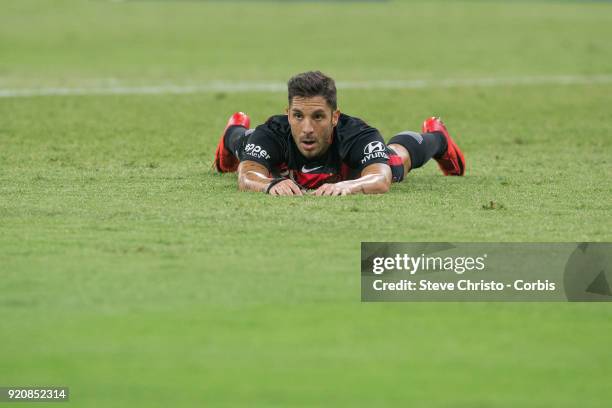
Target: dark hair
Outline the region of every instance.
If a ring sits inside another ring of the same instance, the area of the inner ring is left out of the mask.
[[[294,75],[288,82],[288,99],[290,106],[294,97],[311,97],[320,96],[324,98],[328,104],[333,110],[337,110],[337,94],[334,80],[319,71],[310,71]]]

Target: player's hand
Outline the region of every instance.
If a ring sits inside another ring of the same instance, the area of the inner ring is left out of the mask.
[[[280,182],[274,185],[269,191],[269,195],[282,196],[304,196],[300,188],[294,181],[290,179],[285,180]]]
[[[348,195],[352,193],[349,186],[342,182],[332,184],[323,184],[311,194],[317,196],[343,196]]]

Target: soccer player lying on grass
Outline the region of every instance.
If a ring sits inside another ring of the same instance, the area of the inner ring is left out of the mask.
[[[332,196],[359,193],[371,194],[388,192],[391,182],[401,182],[409,171],[422,166],[433,157],[445,175],[463,176],[465,168],[465,159],[441,120],[435,116],[424,121],[421,133],[405,131],[393,136],[386,146],[379,131],[361,120],[341,113],[337,108],[336,86],[333,79],[318,71],[299,74],[288,81],[288,107],[285,115],[272,116],[266,123],[250,130],[250,119],[245,113],[238,112],[231,116],[217,146],[214,163],[219,172],[238,172],[239,190],[263,192],[273,195],[303,195],[308,189],[315,189],[311,194]]]

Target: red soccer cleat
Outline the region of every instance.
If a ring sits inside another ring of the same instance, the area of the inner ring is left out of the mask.
[[[218,172],[224,173],[225,172],[236,172],[239,163],[239,159],[235,157],[232,152],[225,148],[224,143],[224,137],[228,128],[232,126],[242,126],[248,129],[250,125],[250,119],[248,115],[242,112],[235,112],[229,119],[225,128],[222,133],[215,152],[214,164]]]
[[[463,154],[450,135],[445,125],[439,117],[432,117],[427,119],[423,122],[422,129],[423,133],[428,133],[439,132],[443,134],[447,143],[447,151],[439,158],[434,159],[437,161],[440,168],[445,175],[463,176],[465,171],[465,159]]]

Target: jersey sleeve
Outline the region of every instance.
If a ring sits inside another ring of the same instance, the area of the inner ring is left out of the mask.
[[[279,165],[283,160],[283,147],[280,141],[276,135],[268,130],[265,124],[257,127],[251,135],[250,135],[246,145],[239,155],[240,161],[250,160],[264,165],[270,172],[274,171],[275,166]]]
[[[387,163],[389,158],[386,145],[383,138],[376,128],[368,127],[355,136],[346,150],[344,159],[351,168],[361,171],[370,164],[379,163]]]

